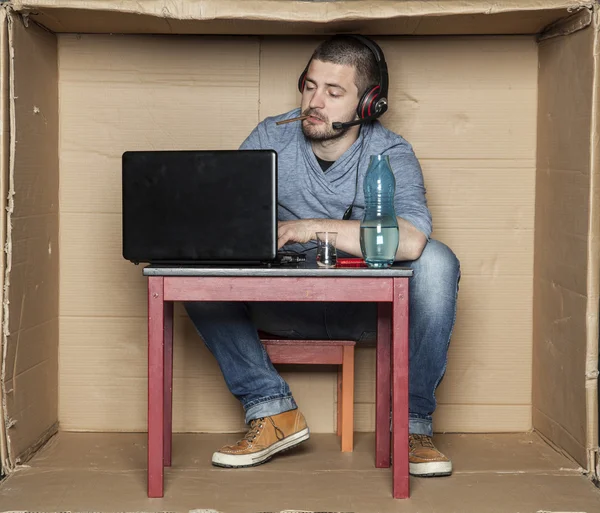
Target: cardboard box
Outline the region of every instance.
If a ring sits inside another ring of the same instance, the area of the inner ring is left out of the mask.
[[[434,420],[437,432],[526,432],[533,429],[578,462],[593,477],[598,475],[599,164],[598,157],[598,5],[579,0],[436,1],[351,1],[311,2],[206,0],[202,1],[14,0],[1,10],[2,234],[3,252],[2,467],[9,474],[57,431],[144,431],[146,426],[146,294],[141,270],[122,259],[120,224],[120,155],[128,149],[236,148],[260,119],[298,106],[297,79],[317,41],[329,34],[348,31],[374,36],[383,48],[390,68],[390,109],[381,122],[408,138],[422,163],[434,222],[434,236],[450,245],[461,259],[462,275],[457,323],[450,350],[448,372],[438,394],[439,407]],[[241,408],[226,390],[219,371],[182,312],[178,310],[175,347],[175,430],[181,432],[229,432],[243,429]],[[291,371],[285,373],[315,432],[333,432],[335,419],[335,374]],[[374,349],[362,347],[357,353],[356,431],[374,430]]]

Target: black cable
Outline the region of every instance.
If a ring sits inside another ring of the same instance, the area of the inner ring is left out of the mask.
[[[357,165],[356,171],[355,186],[355,190],[354,197],[350,206],[346,210],[343,215],[342,220],[349,220],[352,214],[353,208],[357,195],[358,189],[358,185],[359,169],[362,158],[364,147],[364,134],[363,136],[363,140],[361,144],[361,148]]]

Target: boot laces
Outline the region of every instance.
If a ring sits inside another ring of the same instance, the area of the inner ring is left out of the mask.
[[[250,428],[249,430],[242,439],[241,442],[246,441],[250,443],[254,441],[254,440],[260,433],[262,429],[265,418],[259,418],[251,420],[250,424]]]
[[[276,426],[274,422],[271,417],[264,417],[260,418],[254,419],[250,421],[250,429],[242,439],[240,442],[246,441],[251,444],[260,434],[264,426],[264,422],[268,419],[273,426],[278,440],[282,440],[285,436],[282,430]]]
[[[424,448],[435,449],[431,436],[420,434],[411,434],[409,438],[409,443],[411,451],[415,449],[419,446]]]

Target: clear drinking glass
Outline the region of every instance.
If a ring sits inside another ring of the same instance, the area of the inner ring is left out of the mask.
[[[316,232],[317,240],[317,250],[316,259],[318,266],[328,268],[335,267],[337,262],[337,255],[336,246],[337,232]]]

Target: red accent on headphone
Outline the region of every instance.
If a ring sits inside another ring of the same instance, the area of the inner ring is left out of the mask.
[[[372,115],[372,107],[374,99],[377,97],[377,92],[380,88],[379,84],[370,90],[363,96],[357,110],[360,118],[364,118]],[[367,113],[365,115],[365,109],[367,109]]]

